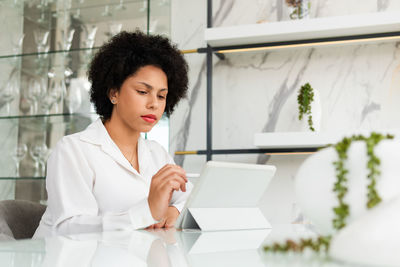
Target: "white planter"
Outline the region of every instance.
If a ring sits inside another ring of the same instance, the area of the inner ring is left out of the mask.
[[[314,99],[312,103],[311,104],[311,112],[313,124],[313,128],[315,129],[315,132],[319,132],[321,127],[321,117],[322,112],[320,96],[319,91],[315,89],[313,89],[314,95]],[[308,124],[308,116],[306,113],[303,117],[301,121],[302,125],[302,131],[311,131]]]
[[[329,234],[333,232],[332,221],[334,217],[333,208],[338,205],[336,194],[333,191],[333,186],[336,180],[336,175],[333,162],[338,160],[337,152],[332,148],[327,148],[318,152],[306,159],[299,169],[295,179],[295,189],[297,201],[305,215],[318,227],[322,234]],[[349,172],[347,175],[348,180],[347,184],[348,190],[344,200],[350,207],[350,214],[346,222],[349,223],[367,212],[366,204],[367,202],[367,184],[369,184],[367,177],[367,163],[366,146],[364,142],[353,142],[348,151],[348,158],[345,165]],[[380,169],[381,174],[377,182],[376,188],[378,193],[384,201],[391,199],[400,194],[400,142],[397,140],[382,140],[375,148],[375,153],[381,161]]]
[[[338,232],[332,240],[329,251],[329,255],[336,260],[363,265],[386,266],[400,266],[400,253],[397,253],[400,247],[400,196],[392,201],[388,201],[381,203],[353,222]]]

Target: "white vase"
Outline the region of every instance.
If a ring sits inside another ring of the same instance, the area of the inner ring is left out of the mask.
[[[307,158],[300,167],[296,175],[295,182],[295,190],[297,201],[305,215],[318,227],[322,234],[330,234],[334,232],[332,221],[334,217],[333,208],[337,206],[338,202],[336,194],[333,190],[334,183],[336,182],[336,175],[333,162],[338,160],[337,152],[331,147],[322,150]],[[344,167],[350,171],[347,175],[348,180],[347,185],[348,191],[344,199],[345,203],[349,203],[350,214],[345,223],[349,223],[367,212],[366,204],[367,202],[367,185],[369,185],[367,165],[366,144],[360,140],[352,143],[347,152],[348,157]],[[384,202],[400,194],[400,166],[399,162],[400,156],[400,140],[382,140],[375,148],[375,154],[382,161],[379,167],[381,174],[377,181],[376,190]]]
[[[320,97],[319,91],[315,89],[313,89],[314,94],[313,99],[313,100],[310,105],[311,107],[311,112],[313,124],[313,127],[316,133],[320,131],[322,111]],[[309,127],[308,120],[308,115],[304,113],[302,120],[301,119],[302,127],[302,131],[311,131]]]
[[[361,265],[388,266],[400,266],[400,253],[396,253],[400,247],[400,195],[396,199],[381,203],[357,219],[337,233],[332,240],[329,251],[329,255],[333,258],[343,262],[356,263]]]

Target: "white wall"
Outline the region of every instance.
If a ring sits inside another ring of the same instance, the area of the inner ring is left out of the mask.
[[[302,126],[297,120],[296,92],[304,83],[308,82],[321,93],[322,119],[321,131],[328,131],[360,129],[393,129],[400,128],[399,106],[400,100],[400,42],[395,42],[281,50],[266,52],[229,54],[224,61],[214,57],[213,87],[213,149],[252,148],[254,132],[267,132],[300,131]],[[171,117],[170,124],[170,151],[206,149],[206,74],[204,54],[190,54],[186,56],[190,67],[190,91],[188,99],[183,101]],[[222,155],[213,157],[214,160],[222,160],[277,165],[278,171],[261,204],[262,209],[272,223],[290,222],[292,218],[292,206],[295,201],[293,182],[297,169],[306,156]],[[214,27],[255,23],[260,20],[274,21],[289,19],[285,0],[251,0],[245,1],[223,0],[213,2]],[[171,31],[172,40],[177,43],[180,49],[191,49],[205,46],[203,35],[206,24],[206,1],[190,0],[172,0]],[[365,1],[349,0],[311,0],[311,17],[335,16],[383,11],[400,10],[400,1],[392,0],[369,0]],[[176,163],[183,165],[188,172],[199,172],[205,161],[205,156],[175,156]]]

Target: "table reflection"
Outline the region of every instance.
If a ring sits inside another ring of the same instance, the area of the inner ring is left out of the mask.
[[[92,234],[85,234],[69,236],[60,236],[39,240],[29,240],[0,242],[0,266],[28,266],[32,267],[47,266],[57,267],[68,266],[163,266],[207,266],[217,264],[221,266],[265,266],[259,253],[258,249],[269,234],[270,230],[257,230],[210,232],[191,231],[185,232],[170,229],[166,230],[138,231],[127,231],[107,232]]]

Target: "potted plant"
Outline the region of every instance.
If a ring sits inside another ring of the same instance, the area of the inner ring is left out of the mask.
[[[297,98],[299,115],[298,117],[300,121],[305,121],[309,130],[314,131],[319,131],[321,118],[321,112],[320,99],[318,91],[312,88],[310,84],[306,82],[300,89]],[[306,119],[307,116],[307,121]]]
[[[290,19],[300,19],[309,18],[310,8],[311,5],[310,0],[286,0],[286,4],[288,5],[289,9],[289,15]]]
[[[394,223],[400,220],[400,216],[387,215],[399,212],[395,209],[400,208],[400,166],[397,161],[400,156],[400,140],[391,140],[394,136],[372,133],[369,137],[358,135],[343,138],[343,140],[320,151],[305,160],[301,166],[296,176],[295,183],[296,198],[306,216],[315,224],[322,235],[316,239],[302,239],[299,243],[289,240],[284,243],[265,247],[265,251],[302,251],[307,248],[317,251],[327,251],[331,257],[344,261],[349,261],[364,264],[369,261],[378,262],[385,266],[400,265],[400,257],[387,257],[386,251],[393,251],[400,242],[395,241],[400,235],[400,231],[396,231],[397,227],[393,227]],[[369,245],[374,243],[378,242],[380,250],[371,250]],[[364,244],[355,253],[352,247],[357,244]],[[392,239],[381,239],[392,235],[396,236]],[[376,251],[376,253],[364,253],[367,251]]]

